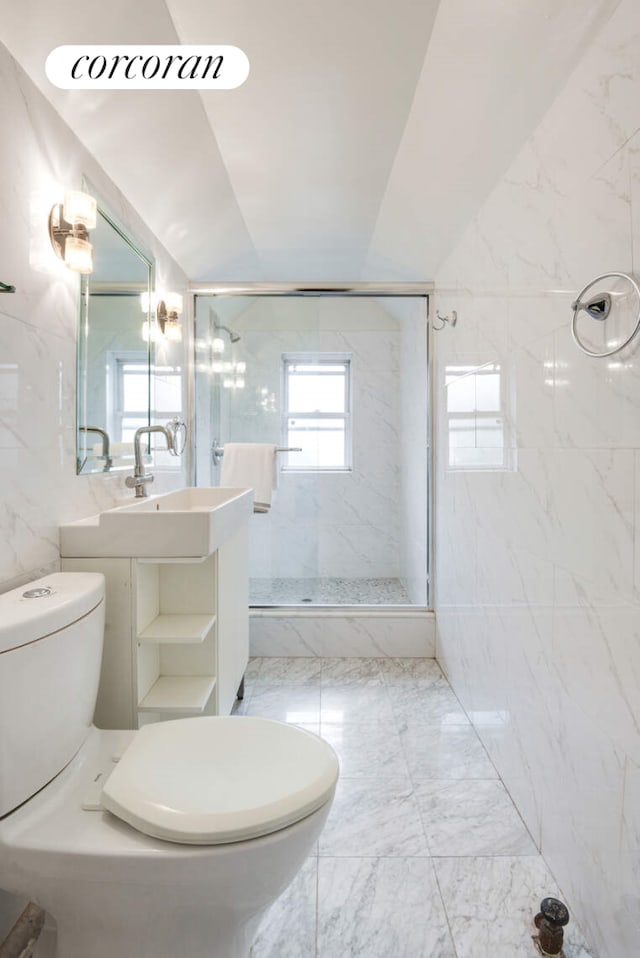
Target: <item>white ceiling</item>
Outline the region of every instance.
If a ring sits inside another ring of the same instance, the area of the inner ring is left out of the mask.
[[[429,280],[469,220],[560,90],[593,35],[620,0],[340,0],[56,0],[0,0],[1,39],[131,202],[192,280],[270,281]],[[247,82],[237,90],[209,92],[60,91],[44,75],[45,56],[57,45],[79,43],[229,43],[244,49],[252,65]]]

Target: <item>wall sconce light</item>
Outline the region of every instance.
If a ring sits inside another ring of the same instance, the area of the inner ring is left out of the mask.
[[[63,204],[56,204],[52,207],[49,217],[49,235],[54,250],[67,267],[77,272],[85,274],[93,271],[93,249],[89,239],[89,231],[96,227],[97,205],[94,198],[80,191],[66,191]]]
[[[159,292],[151,293],[146,292],[141,294],[141,303],[142,311],[148,315],[151,308],[155,310],[155,322],[144,321],[142,329],[142,338],[146,341],[155,341],[162,338],[172,342],[182,342],[182,330],[179,318],[183,308],[182,295],[175,293],[163,293]]]
[[[169,293],[166,298],[159,301],[157,309],[157,323],[162,333],[168,341],[177,342],[181,342],[182,338],[182,329],[179,320],[179,316],[182,311],[182,298],[179,294]]]

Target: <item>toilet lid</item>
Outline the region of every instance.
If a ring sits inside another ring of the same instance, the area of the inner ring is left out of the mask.
[[[266,719],[237,716],[184,719],[146,725],[140,729],[107,780],[102,791],[102,806],[141,832],[160,839],[189,844],[220,844],[255,838],[286,827],[310,815],[332,797],[338,777],[338,758],[329,744],[308,730]]]

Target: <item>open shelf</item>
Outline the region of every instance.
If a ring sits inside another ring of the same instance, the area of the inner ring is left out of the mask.
[[[203,676],[160,676],[138,706],[138,711],[157,711],[187,714],[200,714],[204,710],[216,684],[216,679],[213,675]]]
[[[216,621],[216,615],[208,613],[204,614],[182,613],[162,613],[155,618],[137,637],[140,642],[163,643],[201,643]]]

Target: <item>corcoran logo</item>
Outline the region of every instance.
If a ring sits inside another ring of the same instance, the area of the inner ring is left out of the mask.
[[[67,45],[55,48],[48,56],[45,65],[46,75],[52,84],[63,89],[85,89],[140,90],[233,89],[243,84],[249,73],[249,61],[242,49],[227,45],[140,45]]]

